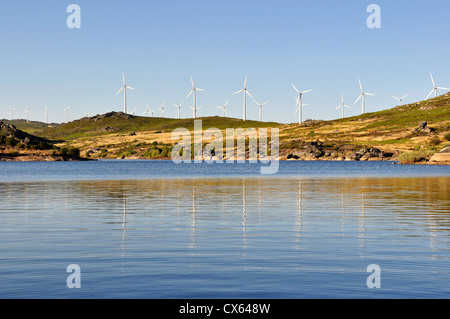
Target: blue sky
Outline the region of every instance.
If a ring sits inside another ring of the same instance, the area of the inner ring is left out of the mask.
[[[190,77],[205,91],[198,94],[198,104],[203,106],[197,116],[221,115],[221,110],[214,107],[230,100],[228,110],[233,117],[242,117],[242,95],[231,95],[243,87],[244,77],[248,76],[248,90],[259,102],[270,101],[263,109],[263,120],[290,123],[298,121],[295,111],[295,92],[289,83],[293,83],[301,90],[314,89],[304,96],[304,119],[332,119],[340,117],[341,113],[335,109],[340,103],[341,93],[351,109],[346,111],[348,116],[361,114],[361,104],[353,105],[359,94],[358,78],[362,81],[365,90],[377,95],[366,99],[366,111],[371,112],[393,107],[397,103],[390,95],[402,96],[409,93],[404,103],[423,100],[432,88],[430,71],[440,86],[450,87],[449,24],[450,1],[446,0],[417,1],[387,0],[380,1],[342,0],[216,1],[212,0],[168,1],[109,1],[15,0],[0,3],[0,118],[9,118],[9,104],[14,108],[13,118],[24,118],[26,105],[30,106],[30,119],[45,121],[45,105],[50,109],[50,122],[61,122],[65,120],[64,106],[70,105],[70,120],[83,117],[86,111],[92,115],[123,110],[123,96],[114,94],[120,89],[124,72],[128,84],[136,88],[128,96],[128,109],[142,115],[147,103],[154,110],[166,103],[165,117],[176,117],[178,111],[171,105],[184,101],[181,117],[192,117],[191,99],[184,99],[191,89]],[[381,29],[371,29],[366,26],[367,6],[373,2],[381,7]],[[67,29],[67,5],[77,3],[81,9],[81,29]],[[257,120],[258,107],[249,99],[247,103],[247,118]]]

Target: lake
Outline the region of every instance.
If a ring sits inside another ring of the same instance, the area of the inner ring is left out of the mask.
[[[450,166],[395,165],[391,162],[308,162],[294,161],[280,162],[278,173],[273,175],[259,175],[259,164],[175,164],[170,161],[140,161],[113,160],[92,162],[0,162],[0,298],[150,298],[155,299],[222,298],[448,298],[450,294]],[[80,288],[68,288],[67,279],[71,274],[66,268],[74,263],[79,266]],[[368,288],[368,278],[373,275],[380,288]],[[366,271],[369,265],[378,265],[379,271],[374,273]]]

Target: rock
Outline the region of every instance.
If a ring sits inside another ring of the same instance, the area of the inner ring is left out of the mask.
[[[445,148],[439,152],[435,154],[431,157],[429,162],[432,164],[450,165],[450,146]]]
[[[427,121],[424,121],[420,122],[418,127],[414,129],[414,132],[430,133],[434,131],[434,129],[429,127]]]

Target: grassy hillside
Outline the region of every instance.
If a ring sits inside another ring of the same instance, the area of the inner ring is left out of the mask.
[[[280,129],[280,152],[282,158],[315,159],[349,159],[364,160],[372,156],[376,159],[397,159],[402,153],[413,152],[425,154],[424,159],[428,158],[435,152],[450,144],[450,92],[435,98],[380,111],[347,118],[328,121],[317,121],[307,120],[302,125],[294,124],[281,124],[273,122],[244,121],[232,118],[216,117],[201,118],[204,130],[213,127],[223,130],[227,128],[276,127]],[[145,158],[166,157],[174,143],[171,139],[171,132],[177,128],[186,128],[192,132],[194,127],[194,119],[176,119],[135,116],[118,112],[113,112],[79,120],[42,130],[38,135],[49,139],[80,148],[82,153],[94,157],[120,158],[127,157]],[[427,121],[427,130],[416,130],[420,122]]]
[[[0,121],[7,124],[13,125],[18,129],[27,133],[31,134],[35,134],[49,127],[52,127],[60,125],[55,123],[50,124],[42,123],[44,122],[35,121],[31,121],[27,122],[25,119],[21,119],[9,120],[4,119]]]

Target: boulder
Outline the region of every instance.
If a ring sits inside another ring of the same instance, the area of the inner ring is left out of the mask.
[[[439,152],[435,154],[431,157],[429,162],[432,164],[439,164],[446,165],[450,165],[450,146],[445,148]]]

